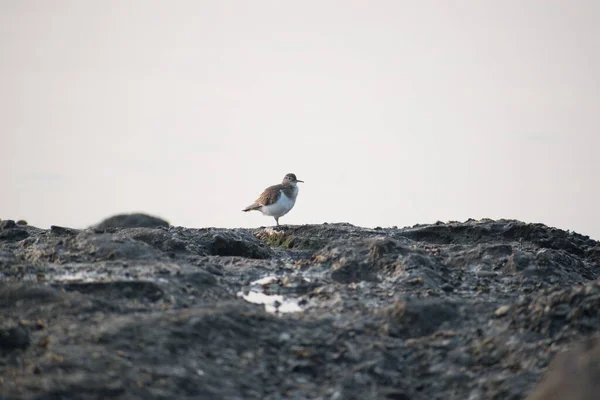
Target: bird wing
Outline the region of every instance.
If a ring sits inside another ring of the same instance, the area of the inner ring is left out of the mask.
[[[255,204],[259,204],[262,206],[267,206],[275,203],[279,199],[283,185],[280,184],[267,187],[260,196],[255,202]]]
[[[263,192],[255,202],[249,206],[242,211],[248,211],[260,209],[261,207],[270,205],[275,203],[279,199],[283,185],[279,184],[278,185],[274,185],[267,188]]]

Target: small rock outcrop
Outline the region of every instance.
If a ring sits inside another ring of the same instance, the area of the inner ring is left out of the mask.
[[[0,223],[0,398],[76,398],[345,399],[432,399],[591,400],[598,392],[599,338],[600,326],[600,243],[587,237],[542,225],[509,220],[487,220],[369,229],[346,224],[283,226],[273,229],[188,229],[141,216],[116,216],[88,229],[53,226],[47,230],[9,220]]]
[[[105,219],[95,226],[98,228],[102,229],[115,228],[141,228],[145,227],[149,228],[160,227],[169,227],[169,223],[163,219],[145,214],[141,213],[134,213],[130,214],[120,214]]]

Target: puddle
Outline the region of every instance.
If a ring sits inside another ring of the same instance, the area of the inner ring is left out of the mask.
[[[88,283],[101,282],[124,281],[131,281],[136,280],[143,281],[147,280],[163,282],[168,282],[165,278],[151,279],[144,279],[145,277],[140,276],[136,277],[94,272],[86,271],[75,271],[73,272],[69,272],[52,276],[51,280],[58,282],[75,282]]]
[[[85,283],[99,281],[109,279],[109,276],[106,274],[100,274],[96,272],[88,272],[79,271],[75,272],[70,272],[58,275],[53,276],[51,280],[62,282],[69,282],[74,281],[87,282]]]
[[[252,290],[247,293],[242,292],[238,292],[237,295],[249,303],[258,304],[264,304],[266,312],[275,313],[290,313],[302,311],[298,299],[285,298],[280,295],[269,295],[256,291]]]
[[[278,280],[279,279],[275,276],[268,276],[254,281],[250,283],[250,286],[253,286],[260,285],[258,286],[267,285],[274,282]]]
[[[282,295],[276,294],[268,294],[264,292],[269,289],[265,288],[265,286],[276,282],[280,279],[276,276],[266,276],[266,277],[256,280],[250,283],[251,288],[247,291],[241,291],[237,293],[237,296],[242,298],[249,303],[258,304],[262,304],[265,306],[265,310],[270,313],[293,313],[303,311],[299,304],[300,300],[295,298],[287,298]]]

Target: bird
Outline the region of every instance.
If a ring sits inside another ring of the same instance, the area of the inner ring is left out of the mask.
[[[266,188],[258,198],[250,205],[241,211],[246,212],[256,210],[260,211],[263,215],[275,217],[274,218],[278,227],[279,225],[279,218],[288,213],[294,207],[298,193],[298,182],[304,183],[304,181],[298,179],[294,173],[287,173],[284,177],[281,184],[274,185]]]

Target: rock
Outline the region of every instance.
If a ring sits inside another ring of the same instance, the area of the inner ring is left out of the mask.
[[[81,232],[80,231],[75,229],[53,225],[51,225],[50,228],[50,233],[57,236],[72,236],[77,234]]]
[[[128,228],[115,230],[110,233],[97,232],[89,230],[80,231],[53,226],[49,235],[42,240],[32,240],[23,242],[21,256],[26,261],[31,263],[44,262],[58,263],[127,260],[162,260],[176,256],[193,255],[205,256],[209,255],[234,256],[253,258],[266,258],[273,254],[271,250],[252,235],[242,230],[204,229],[199,230],[179,228]]]
[[[207,230],[201,230],[197,233],[207,240],[205,245],[211,255],[224,256],[236,256],[252,258],[268,258],[272,253],[269,248],[244,231],[240,230],[229,231],[212,229]]]
[[[200,255],[233,256],[261,259],[270,257],[273,253],[269,247],[244,230],[231,230],[211,228],[199,229],[188,229],[177,227],[166,229],[137,228],[120,230],[117,235],[124,238],[131,238],[148,244],[168,254],[191,254]]]
[[[380,235],[380,230],[372,230],[363,228],[359,228],[349,224],[343,223],[337,223],[335,224],[312,225],[292,226],[284,225],[277,227],[276,231],[269,229],[257,229],[253,231],[256,236],[270,246],[280,246],[286,248],[302,250],[319,250],[334,241],[341,239],[366,238]]]
[[[64,305],[65,297],[61,292],[44,286],[5,283],[0,286],[0,309],[5,314],[10,310],[22,311],[22,307],[26,307],[47,306],[58,303]]]
[[[118,228],[141,228],[146,227],[150,228],[157,227],[169,227],[169,223],[163,219],[145,214],[141,213],[135,213],[131,214],[120,214],[105,219],[95,226],[99,229]]]
[[[19,228],[17,224],[12,220],[4,220],[0,222],[0,241],[15,242],[28,238],[29,234],[26,230]]]
[[[62,286],[65,291],[75,291],[84,294],[99,296],[103,298],[109,298],[114,300],[121,299],[156,302],[166,295],[159,285],[153,282],[135,281],[112,281],[110,282],[80,282],[68,283]]]
[[[513,273],[517,272],[526,277],[530,277],[534,279],[547,281],[550,279],[567,283],[574,284],[582,281],[586,279],[593,279],[597,276],[596,267],[586,264],[583,259],[567,252],[563,250],[541,249],[535,252],[531,252],[515,251],[509,258],[503,270]]]
[[[96,227],[81,230],[53,225],[49,230],[0,221],[0,371],[2,395],[8,398],[83,398],[92,396],[111,398],[365,399],[523,399],[547,373],[554,355],[594,336],[600,331],[600,244],[584,236],[537,224],[487,219],[418,225],[406,228],[363,228],[345,224],[307,225],[260,229],[192,229],[172,226]],[[599,379],[587,379],[584,372],[569,378],[570,369],[552,368],[550,382],[558,382],[573,394]],[[594,371],[596,360],[587,349],[580,362],[585,371]],[[562,393],[560,386],[550,392]]]
[[[17,224],[12,220],[0,220],[0,230],[4,230],[16,228]]]
[[[507,305],[503,305],[495,310],[494,314],[498,317],[501,317],[507,314],[511,307],[512,306]]]
[[[196,244],[194,242],[192,248],[188,247],[189,243],[180,235],[163,229],[151,228],[132,228],[120,230],[117,234],[119,237],[132,239],[143,242],[166,253],[170,254],[184,252],[190,252],[204,255],[208,255],[208,252],[195,248]]]
[[[459,316],[458,308],[456,304],[438,300],[419,300],[404,299],[396,301],[394,305],[384,312],[389,315],[388,321],[385,327],[387,334],[394,337],[411,338],[431,335],[439,329],[446,325],[445,329],[449,330],[452,326],[452,322],[457,320]]]
[[[596,242],[585,236],[572,232],[567,232],[554,228],[550,228],[542,224],[529,224],[512,220],[495,220],[485,219],[480,221],[470,220],[464,223],[454,222],[443,225],[421,225],[403,230],[397,234],[414,240],[440,244],[461,244],[466,243],[471,244],[490,243],[503,244],[513,242],[528,242],[538,247],[559,250],[564,250],[577,256],[583,256],[587,248],[597,246]]]
[[[571,350],[561,353],[555,358],[549,368],[548,374],[533,393],[526,400],[593,400],[597,399],[600,392],[600,340],[591,340],[587,342],[578,344]]]
[[[26,349],[30,344],[30,340],[29,333],[26,327],[21,326],[4,329],[0,329],[0,354],[9,352],[18,349]]]
[[[164,254],[157,249],[143,242],[132,239],[126,239],[116,234],[100,233],[100,234],[88,231],[82,231],[77,234],[64,237],[51,235],[43,240],[24,242],[21,257],[26,261],[31,263],[46,262],[63,264],[69,262],[87,262],[117,260],[154,260],[164,258]]]
[[[329,270],[329,275],[335,282],[346,283],[365,281],[375,281],[380,279],[389,278],[396,280],[403,280],[409,284],[416,279],[430,287],[442,286],[443,278],[439,273],[446,269],[437,259],[426,252],[409,247],[410,243],[404,240],[404,242],[384,237],[372,237],[365,239],[353,239],[334,241],[314,254],[312,270],[317,270],[325,268]]]
[[[384,266],[389,265],[395,269],[392,264],[400,253],[408,254],[409,250],[403,247],[396,241],[382,237],[377,237],[369,239],[362,239],[342,240],[333,242],[317,252],[313,257],[317,265],[322,265],[329,266],[331,279],[343,283],[359,282],[364,280],[369,281],[373,281],[379,279],[379,274],[384,272]]]
[[[4,270],[4,269],[8,270],[10,268],[15,264],[17,259],[13,252],[9,251],[10,250],[0,248],[0,270]]]
[[[600,287],[595,281],[582,286],[568,287],[564,289],[552,289],[544,290],[537,294],[529,296],[522,301],[519,305],[510,311],[512,328],[525,329],[540,333],[547,337],[555,339],[559,338],[563,340],[569,337],[576,337],[581,334],[589,334],[600,331]]]
[[[493,278],[497,276],[498,275],[496,272],[492,271],[478,270],[480,271],[476,271],[475,275],[478,277],[483,278]]]

